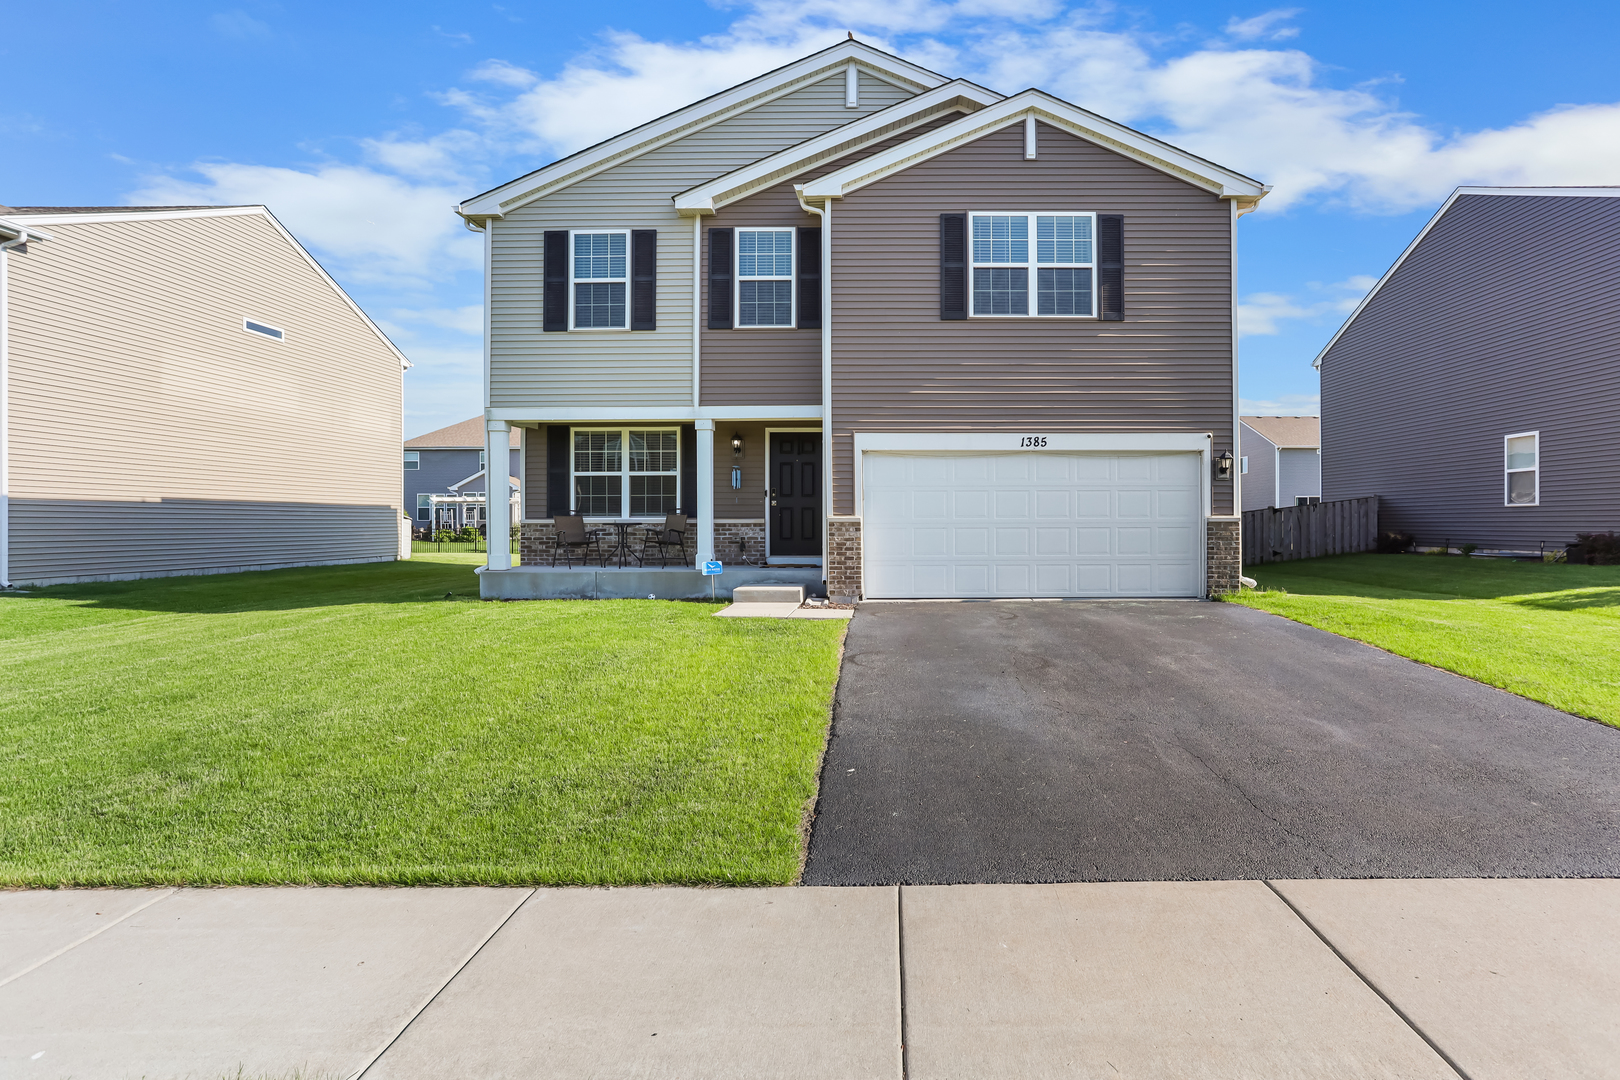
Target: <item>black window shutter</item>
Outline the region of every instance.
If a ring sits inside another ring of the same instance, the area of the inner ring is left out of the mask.
[[[820,329],[822,325],[821,310],[821,244],[822,230],[818,227],[802,227],[797,230],[798,256],[797,276],[798,306],[797,326],[802,329]]]
[[[543,273],[543,330],[547,332],[568,330],[568,291],[569,233],[565,230],[544,232]]]
[[[570,511],[570,449],[569,428],[565,425],[548,425],[546,429],[546,462],[547,516],[567,515]]]
[[[733,327],[733,228],[710,228],[708,232],[709,256],[708,287],[708,316],[707,325],[709,329],[729,329]]]
[[[1123,215],[1102,214],[1098,216],[1098,289],[1100,316],[1103,321],[1124,321],[1123,286]]]
[[[945,320],[965,320],[967,315],[966,250],[966,214],[941,214],[940,219],[940,319]]]
[[[689,517],[696,517],[697,511],[696,486],[697,474],[696,431],[694,425],[683,425],[680,430],[679,512]]]
[[[656,329],[656,288],[657,230],[631,230],[631,252],[632,302],[631,331],[651,331]]]

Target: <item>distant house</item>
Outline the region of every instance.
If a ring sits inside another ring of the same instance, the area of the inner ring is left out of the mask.
[[[1320,499],[1321,493],[1320,417],[1311,416],[1241,416],[1240,423],[1242,509],[1246,511],[1265,508],[1291,506]]]
[[[410,509],[416,529],[457,528],[466,524],[483,525],[486,510],[483,499],[486,489],[485,420],[480,416],[410,439],[404,443],[404,505]],[[521,491],[521,429],[513,428],[510,434],[509,482]]]
[[[1470,188],[1456,190],[1338,331],[1315,361],[1321,373],[1324,499],[1380,496],[1380,528],[1411,533],[1422,546],[1471,543],[1485,550],[1534,552],[1571,542],[1577,532],[1620,530],[1620,188]]]
[[[302,565],[393,560],[401,554],[402,516],[398,482],[403,355],[263,206],[0,209],[0,403],[0,523],[0,583],[50,583],[208,573]]]

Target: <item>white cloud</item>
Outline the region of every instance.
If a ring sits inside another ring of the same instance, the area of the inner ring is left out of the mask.
[[[1355,275],[1343,281],[1329,285],[1308,282],[1307,288],[1315,296],[1303,300],[1293,295],[1277,293],[1254,293],[1242,298],[1236,306],[1239,337],[1273,335],[1281,332],[1281,323],[1291,320],[1318,321],[1331,317],[1341,319],[1349,314],[1377,281],[1369,275]]]
[[[1320,394],[1292,394],[1278,396],[1271,399],[1259,399],[1239,398],[1239,415],[1254,416],[1314,416],[1320,414]]]
[[[452,308],[391,309],[388,317],[396,323],[411,323],[446,329],[473,336],[481,336],[483,331],[483,306],[479,304]]]
[[[1298,36],[1300,28],[1276,25],[1288,21],[1301,11],[1297,8],[1275,9],[1247,19],[1230,18],[1225,28],[1226,35],[1239,40],[1250,41],[1259,39],[1282,40]]]

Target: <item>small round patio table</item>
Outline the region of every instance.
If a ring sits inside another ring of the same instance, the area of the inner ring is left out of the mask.
[[[630,549],[629,529],[634,526],[647,523],[634,519],[616,519],[605,522],[615,528],[617,535],[616,547],[604,560],[604,567],[608,559],[616,559],[618,568],[625,568],[627,558],[634,559],[639,566],[641,557]]]

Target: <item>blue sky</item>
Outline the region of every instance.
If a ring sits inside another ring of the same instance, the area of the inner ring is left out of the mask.
[[[481,409],[477,241],[449,211],[453,203],[638,122],[837,40],[846,30],[925,65],[1009,93],[1034,85],[1274,184],[1275,192],[1239,228],[1243,396],[1255,412],[1314,412],[1316,381],[1309,362],[1354,303],[1456,184],[1620,184],[1620,4],[1366,3],[1284,7],[1176,3],[1067,5],[1058,0],[818,0],[648,4],[244,2],[137,4],[69,1],[12,10],[0,48],[0,204],[21,205],[266,202],[418,364],[407,378],[407,436],[467,418]]]

